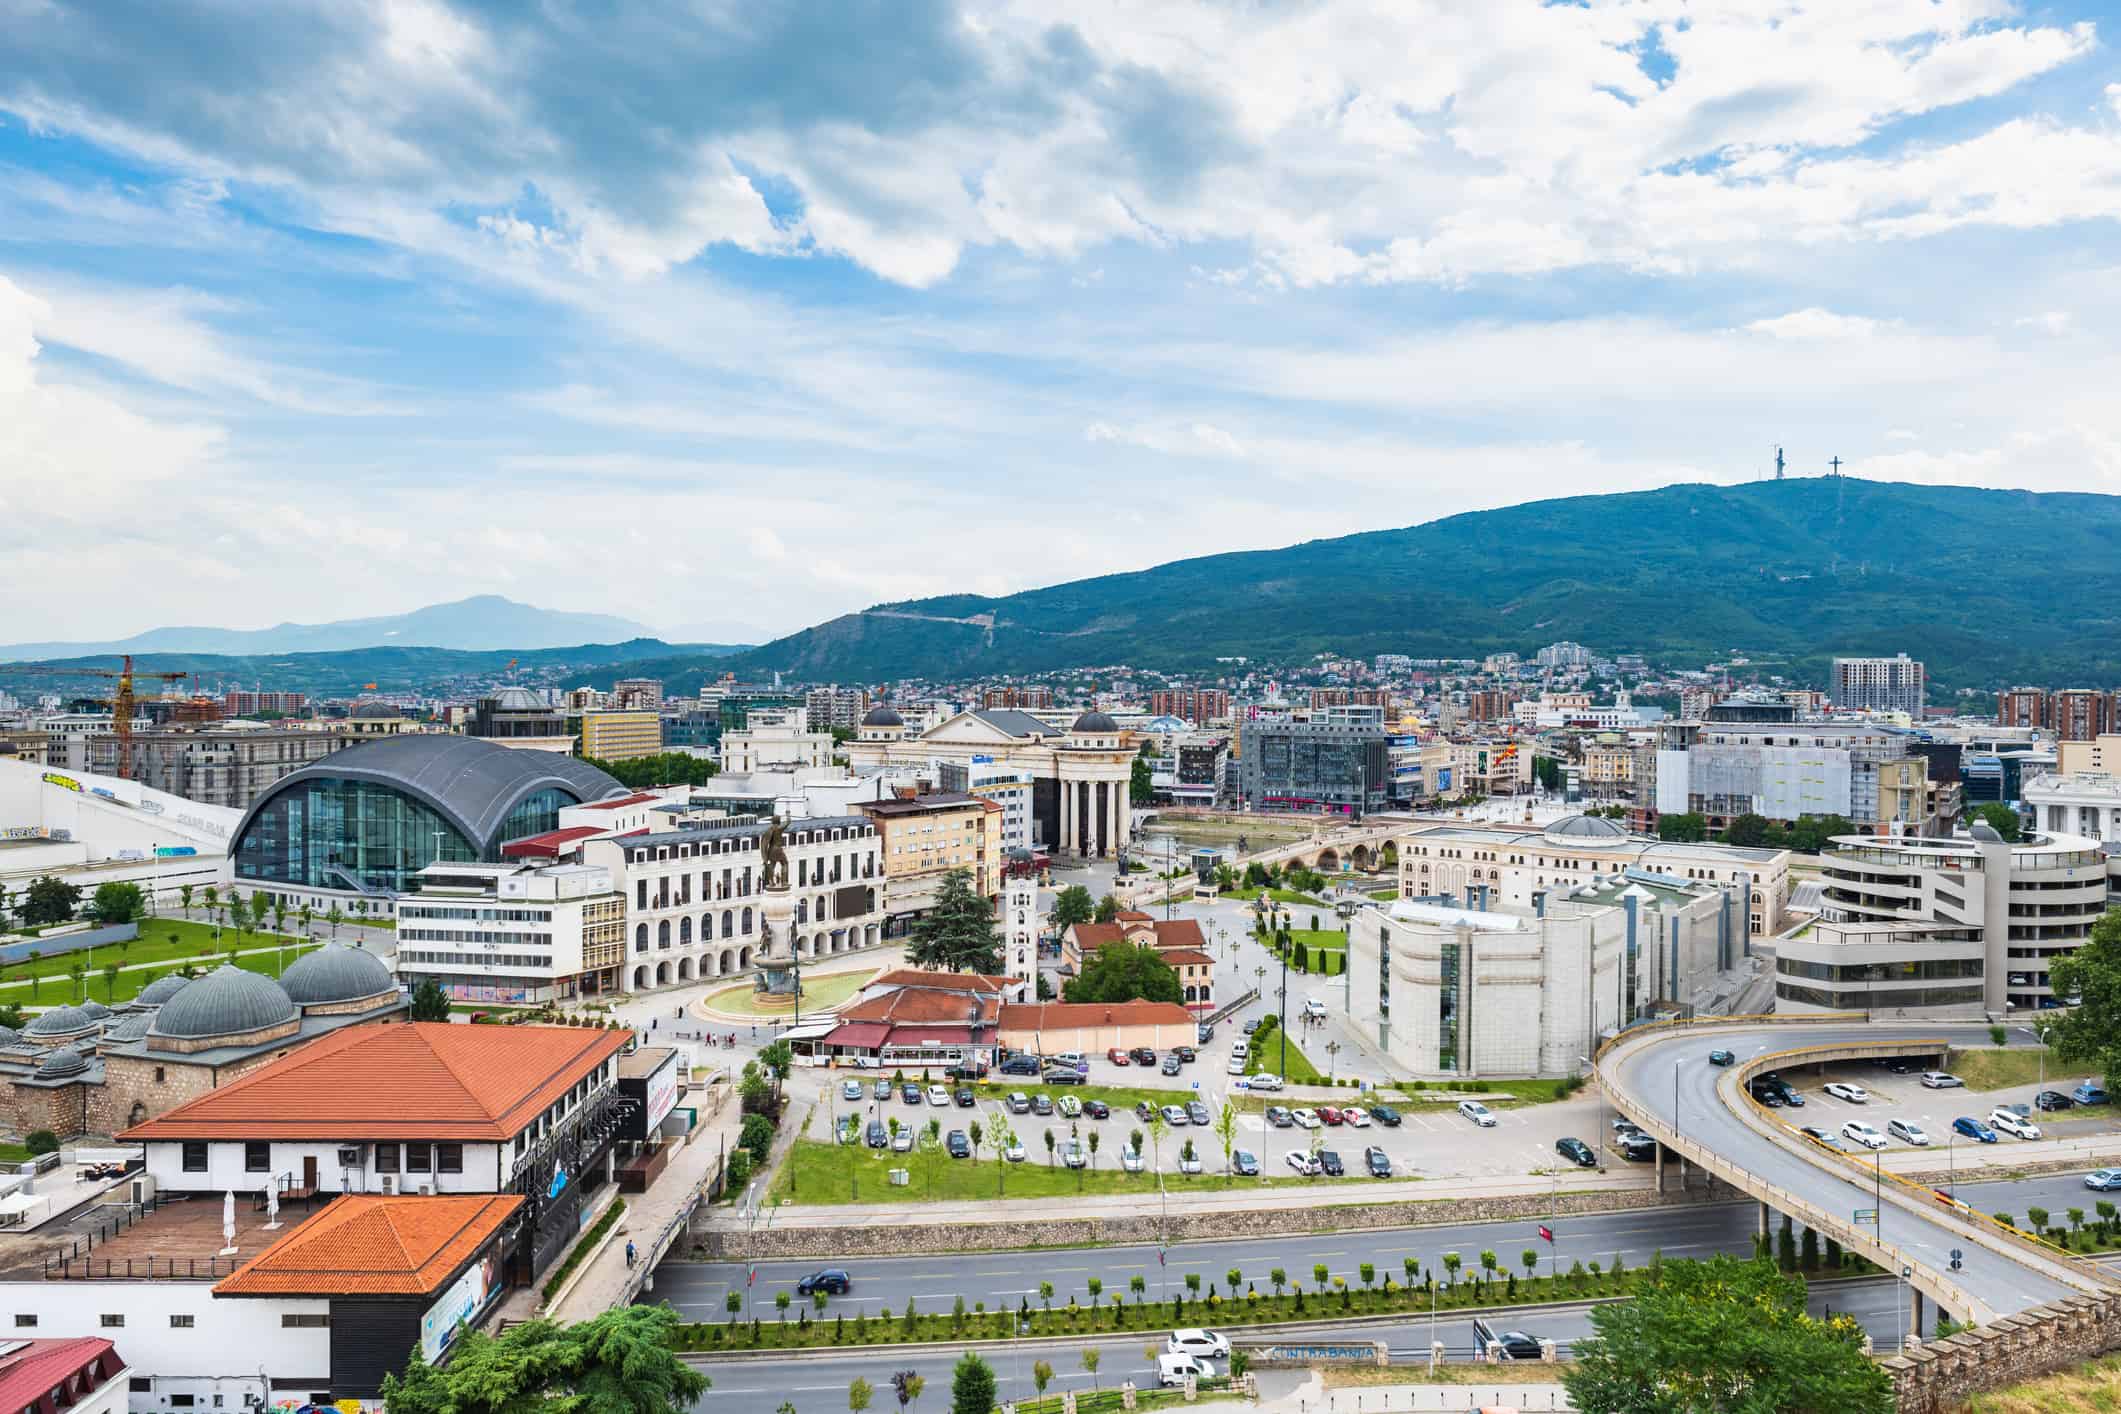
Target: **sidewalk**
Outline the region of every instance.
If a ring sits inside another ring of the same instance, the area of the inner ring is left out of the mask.
[[[1358,1192],[1344,1188],[1271,1186],[1215,1192],[1187,1193],[1176,1183],[1168,1190],[1168,1210],[1181,1213],[1257,1210],[1264,1200],[1277,1209],[1322,1208],[1445,1199],[1551,1195],[1555,1187],[1552,1177],[1529,1175],[1518,1177],[1494,1176],[1448,1177],[1409,1182],[1365,1184]],[[1053,1198],[780,1208],[780,1227],[883,1227],[962,1222],[989,1223],[1035,1220],[1057,1213]],[[1564,1192],[1634,1193],[1654,1191],[1654,1176],[1645,1168],[1565,1175]],[[1057,1210],[1067,1218],[1140,1216],[1146,1199],[1139,1193],[1072,1196]],[[729,1230],[746,1225],[731,1211],[710,1218],[705,1226]],[[1674,1193],[1671,1202],[1687,1201]]]
[[[1280,1397],[1263,1397],[1258,1407],[1265,1414],[1359,1414],[1388,1411],[1518,1411],[1522,1414],[1573,1411],[1575,1407],[1560,1384],[1476,1384],[1424,1385],[1416,1383],[1343,1387],[1326,1390],[1316,1370],[1302,1384]],[[1261,1372],[1263,1387],[1273,1372]]]

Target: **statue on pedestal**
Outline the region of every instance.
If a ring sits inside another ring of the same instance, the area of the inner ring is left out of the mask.
[[[762,869],[762,888],[769,891],[786,891],[789,887],[789,868],[786,850],[786,827],[777,817],[770,825],[761,843]]]

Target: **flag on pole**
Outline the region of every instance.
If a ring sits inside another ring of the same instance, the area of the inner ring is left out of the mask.
[[[1166,1265],[1166,1249],[1161,1245],[1159,1245],[1158,1254],[1159,1266],[1162,1267]]]
[[[1543,1240],[1553,1243],[1555,1239],[1552,1229],[1545,1225],[1540,1225],[1538,1228],[1539,1237]]]
[[[748,1289],[754,1284],[756,1276],[756,1267],[755,1264],[748,1268],[746,1285]]]

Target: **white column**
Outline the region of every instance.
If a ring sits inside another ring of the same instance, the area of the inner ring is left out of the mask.
[[[1059,848],[1063,853],[1074,849],[1074,785],[1063,775],[1059,781],[1060,813],[1060,835]]]

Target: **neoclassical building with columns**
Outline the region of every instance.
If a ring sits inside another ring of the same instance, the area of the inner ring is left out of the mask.
[[[938,763],[1020,771],[1032,780],[1031,831],[1034,843],[1053,852],[1084,857],[1110,857],[1129,840],[1129,792],[1137,741],[1108,715],[1095,710],[1081,713],[1066,730],[1027,712],[999,709],[961,712],[924,732],[913,732],[894,709],[881,705],[865,715],[856,737],[842,748],[853,768],[931,768]]]

